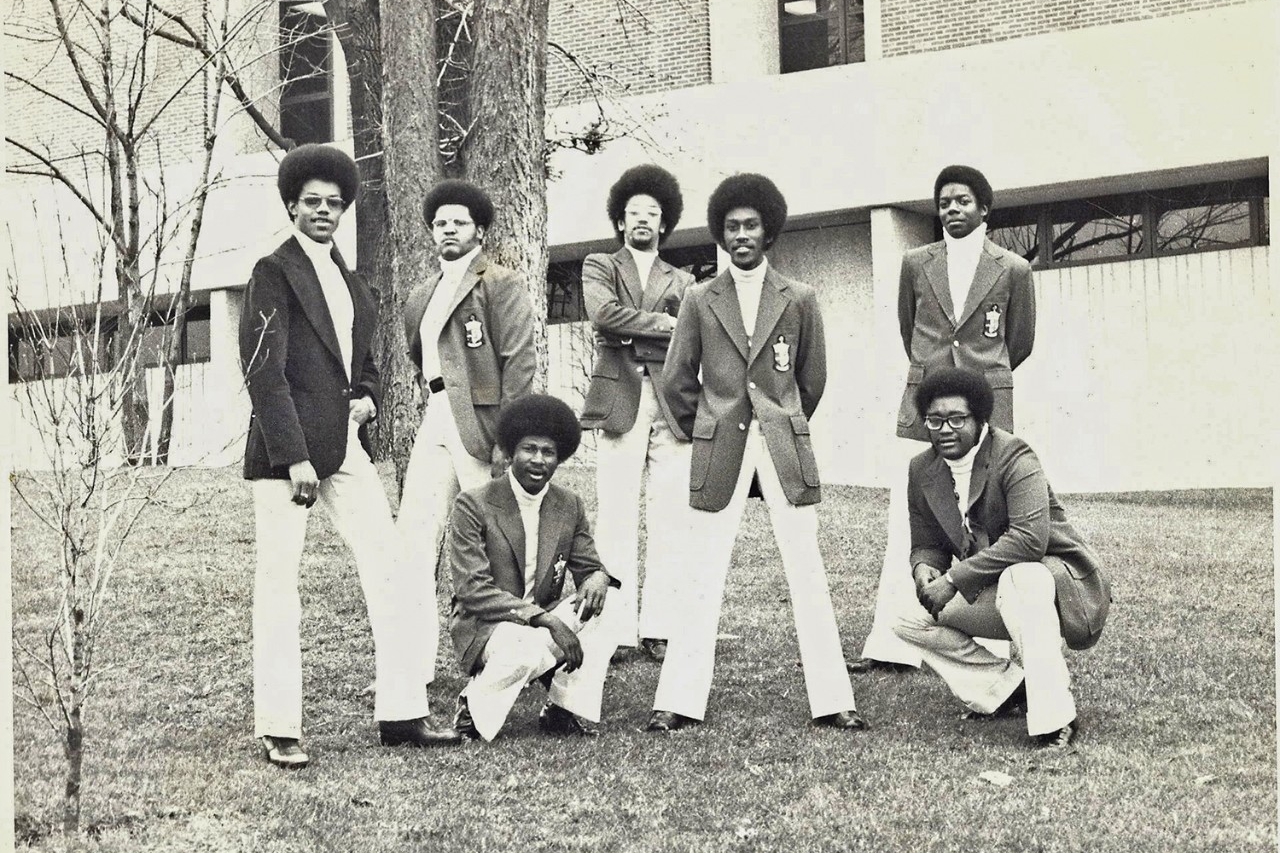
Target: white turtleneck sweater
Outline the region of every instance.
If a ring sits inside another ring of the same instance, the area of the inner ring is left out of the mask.
[[[525,536],[525,552],[524,556],[525,578],[524,600],[533,601],[533,592],[537,571],[538,536],[539,530],[540,510],[547,491],[547,484],[537,494],[530,494],[520,484],[509,467],[507,473],[510,485],[514,493],[520,514]]]
[[[987,227],[984,221],[969,234],[961,238],[954,238],[944,230],[944,240],[946,251],[948,281],[953,303],[955,318],[957,322],[964,313],[967,297],[973,281],[984,243]]]
[[[653,266],[657,259],[658,255],[657,251],[641,251],[627,244],[627,248],[636,264],[639,274],[639,278],[642,294],[646,287]]]
[[[442,276],[425,310],[419,328],[422,342],[423,376],[429,380],[441,374],[438,344],[439,338],[448,319],[451,301],[472,260],[479,254],[481,247],[477,247],[455,260],[440,259]]]
[[[749,343],[754,332],[763,286],[764,277],[768,268],[768,261],[765,257],[758,266],[750,270],[744,270],[731,263],[729,269],[736,290],[743,321]]]
[[[333,247],[331,242],[320,243],[307,236],[295,227],[294,236],[315,269],[334,327],[348,380],[351,378],[353,338],[354,309],[351,295],[340,269],[331,254]]]
[[[973,467],[976,455],[986,436],[988,427],[984,424],[973,447],[959,460],[943,459],[951,472],[955,486],[955,495],[964,528],[969,529],[968,514],[968,497]]]

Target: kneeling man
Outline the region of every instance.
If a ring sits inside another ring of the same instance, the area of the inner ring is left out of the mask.
[[[974,713],[999,714],[1025,695],[1028,733],[1045,747],[1066,748],[1079,728],[1062,645],[1085,650],[1097,642],[1107,618],[1111,599],[1109,584],[1101,573],[1095,556],[1069,523],[1032,449],[1022,439],[989,424],[994,405],[992,389],[981,374],[958,368],[940,368],[930,373],[918,387],[915,403],[933,446],[910,463],[908,485],[912,572],[921,609],[900,618],[893,631],[922,652],[923,659]],[[1011,640],[1018,663],[994,655],[975,642],[975,637]]]
[[[549,482],[559,464],[578,450],[582,431],[570,406],[548,395],[529,395],[508,404],[497,417],[497,444],[511,460],[507,474],[459,495],[452,509],[449,545],[454,591],[451,631],[461,669],[472,677],[460,696],[456,727],[464,736],[494,739],[526,683],[541,676],[549,688],[549,700],[539,716],[542,730],[557,734],[597,735],[604,681],[617,636],[599,616],[606,605],[606,591],[619,585],[600,564],[581,498]],[[563,594],[566,574],[572,575],[575,591],[570,597]]]

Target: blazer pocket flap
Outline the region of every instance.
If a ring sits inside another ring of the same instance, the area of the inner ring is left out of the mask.
[[[797,415],[789,417],[793,434],[800,435],[810,435],[810,425],[806,417]]]
[[[1013,388],[1013,375],[1011,369],[1004,367],[996,367],[985,370],[984,375],[991,388]]]
[[[918,384],[924,379],[925,373],[925,369],[923,365],[917,364],[911,364],[908,369],[907,380],[908,384]]]
[[[709,418],[698,418],[695,422],[692,434],[692,438],[697,439],[710,439],[714,438],[717,426],[717,422]]]

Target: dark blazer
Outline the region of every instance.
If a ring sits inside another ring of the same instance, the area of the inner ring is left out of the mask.
[[[525,624],[561,601],[566,572],[572,575],[576,585],[603,568],[596,551],[583,503],[576,494],[551,483],[540,509],[537,560],[533,603],[523,600],[526,574],[524,528],[509,476],[503,475],[477,488],[459,493],[451,511],[449,553],[454,589],[450,630],[462,672],[470,675],[476,668],[483,650],[496,625],[502,621]]]
[[[436,345],[454,419],[468,454],[489,463],[496,440],[497,412],[503,404],[532,392],[535,369],[532,303],[523,278],[516,273],[489,260],[482,251],[471,262],[450,301],[450,312]],[[441,277],[439,272],[411,291],[404,308],[404,328],[411,358],[421,374],[423,360],[420,324]],[[469,334],[468,325],[478,322],[474,334]]]
[[[826,356],[822,319],[815,289],[770,269],[766,272],[754,331],[749,342],[733,281],[728,270],[710,281],[689,286],[666,361],[664,393],[676,436],[693,440],[690,480],[691,507],[712,511],[723,510],[732,496],[744,456],[747,425],[753,416],[759,421],[770,455],[789,503],[798,506],[820,502],[820,480],[808,424],[823,394],[826,380]]]
[[[1042,562],[1054,576],[1063,638],[1072,649],[1086,649],[1098,641],[1108,616],[1111,599],[1110,586],[1101,571],[1096,557],[1067,519],[1032,450],[1023,440],[992,426],[976,455],[967,498],[970,526],[975,541],[966,555],[964,533],[952,475],[943,458],[931,448],[912,459],[909,470],[908,496],[911,532],[911,567],[923,563],[948,572],[961,595],[971,604],[983,589],[995,583],[1007,566],[1024,562]]]
[[[1013,372],[1031,353],[1035,337],[1036,304],[1029,262],[985,239],[965,306],[953,306],[948,278],[946,247],[943,240],[905,252],[901,266],[898,311],[901,335],[910,363],[898,417],[897,436],[928,441],[928,435],[914,406],[915,390],[932,367],[957,366],[983,373],[995,392],[995,407],[990,423],[1007,431],[1013,431]]]
[[[625,246],[612,254],[591,254],[584,259],[581,282],[586,310],[597,334],[595,360],[581,418],[583,428],[598,428],[617,435],[630,430],[637,419],[642,375],[650,375],[661,410],[669,423],[673,418],[662,395],[663,367],[671,336],[668,319],[662,315],[677,316],[684,293],[694,278],[657,257],[643,286],[632,254]]]
[[[351,380],[348,384],[334,327],[315,268],[293,235],[271,254],[257,261],[245,292],[239,328],[241,364],[252,405],[243,470],[246,479],[288,479],[288,466],[308,459],[322,480],[339,470],[346,455],[350,400],[366,396],[377,402],[380,381],[371,348],[378,306],[367,286],[349,271],[335,246],[330,252],[348,285],[354,309]],[[360,427],[360,443],[373,458],[366,428]]]

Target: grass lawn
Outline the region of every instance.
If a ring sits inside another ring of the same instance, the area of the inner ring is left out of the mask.
[[[31,708],[15,701],[15,807],[20,838],[38,850],[165,851],[781,851],[1274,851],[1276,818],[1275,679],[1271,493],[1249,490],[1066,498],[1067,510],[1109,570],[1116,602],[1100,645],[1069,657],[1083,729],[1076,750],[1053,756],[1028,750],[1023,720],[960,721],[961,708],[932,673],[862,676],[854,681],[860,710],[873,728],[857,734],[810,728],[789,605],[765,508],[750,501],[731,571],[707,724],[665,737],[644,732],[659,671],[640,660],[615,668],[606,687],[604,734],[592,741],[547,738],[536,727],[541,688],[527,689],[499,740],[450,750],[381,749],[363,690],[372,678],[372,648],[356,574],[345,548],[316,512],[303,567],[306,744],[314,764],[293,774],[266,765],[252,736],[249,634],[253,541],[249,491],[235,469],[178,472],[165,493],[186,510],[156,509],[133,540],[115,583],[115,623],[99,660],[111,662],[89,709],[84,820],[95,831],[70,841],[47,831],[59,822],[62,756],[56,740]],[[870,621],[885,526],[885,491],[828,486],[821,505],[822,541],[846,652],[855,657]],[[14,497],[12,568],[15,635],[30,639],[49,617],[53,544]],[[447,714],[462,683],[446,640],[432,697],[434,709]],[[594,501],[591,470],[564,468],[557,479]],[[978,778],[987,769],[1013,777],[1005,788]]]

